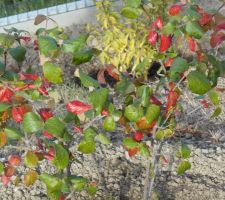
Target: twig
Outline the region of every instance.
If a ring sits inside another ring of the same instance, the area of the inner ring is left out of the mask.
[[[212,16],[212,19],[225,5],[225,0],[223,3],[216,11]]]
[[[95,122],[100,120],[104,118],[106,116],[98,116],[96,117],[88,123],[85,125],[83,129],[86,130],[87,129],[95,123]]]
[[[149,189],[147,195],[147,199],[151,200],[152,196],[152,191],[153,193],[155,179],[157,171],[158,171],[158,167],[160,155],[162,148],[163,145],[163,141],[160,141],[159,145],[153,157],[153,169],[154,167],[153,171],[152,178],[149,185]]]

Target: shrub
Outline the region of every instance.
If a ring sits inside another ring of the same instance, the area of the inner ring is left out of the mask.
[[[98,49],[86,47],[86,42],[89,36],[82,34],[71,41],[58,26],[52,29],[38,29],[37,34],[37,40],[24,36],[24,32],[16,29],[10,29],[7,34],[0,34],[0,41],[4,61],[1,65],[1,78],[0,99],[1,123],[0,148],[12,148],[20,150],[17,155],[11,155],[5,162],[0,164],[0,171],[4,185],[7,185],[13,175],[17,173],[15,166],[25,164],[29,171],[25,174],[23,182],[28,186],[32,185],[38,177],[47,187],[49,198],[58,199],[73,194],[72,191],[86,190],[93,196],[96,191],[96,185],[89,182],[87,178],[71,174],[70,168],[72,163],[76,161],[70,148],[73,143],[72,129],[78,132],[82,132],[83,136],[76,148],[80,153],[89,154],[95,151],[97,142],[104,144],[110,144],[109,140],[104,133],[109,132],[117,132],[118,128],[126,133],[122,140],[122,144],[131,157],[139,153],[151,161],[151,178],[148,189],[144,195],[145,199],[151,198],[155,178],[159,161],[168,162],[161,152],[162,146],[165,141],[173,137],[178,115],[182,110],[179,104],[183,90],[188,89],[198,97],[202,99],[202,103],[205,108],[212,106],[216,109],[210,118],[216,118],[222,111],[220,105],[220,91],[216,88],[218,78],[224,75],[224,61],[218,60],[216,55],[211,54],[202,48],[201,41],[210,33],[211,50],[219,48],[225,39],[224,34],[224,27],[225,19],[218,14],[219,10],[214,13],[209,13],[193,3],[177,4],[168,7],[168,16],[164,19],[157,15],[150,23],[150,28],[141,32],[141,37],[137,33],[134,41],[132,37],[126,40],[126,47],[131,42],[139,42],[142,38],[144,45],[144,49],[150,48],[151,55],[145,54],[144,58],[161,63],[158,72],[160,79],[155,84],[146,79],[145,67],[140,65],[145,79],[136,79],[137,72],[132,57],[129,66],[135,75],[124,72],[130,68],[124,68],[120,71],[120,64],[104,66],[99,72],[96,80],[79,70],[76,74],[80,79],[82,84],[88,91],[86,102],[76,99],[64,103],[66,111],[63,115],[59,115],[49,108],[35,108],[35,102],[41,102],[48,97],[48,93],[53,89],[55,84],[61,84],[63,72],[57,63],[59,55],[63,53],[72,55],[74,64],[81,64],[90,60],[95,53],[99,53]],[[24,72],[21,67],[21,62],[26,58],[26,48],[21,44],[29,40],[34,43],[35,50],[39,51],[43,65],[41,73],[35,74],[31,68]],[[192,153],[187,145],[183,144],[176,152],[179,162],[177,168],[177,174],[182,174],[192,167],[188,159]],[[126,17],[138,20],[141,15],[140,9],[145,9],[139,0],[128,1],[121,13]],[[40,160],[48,160],[55,168],[57,172],[53,175],[39,170]],[[19,75],[6,67],[9,55],[18,62],[20,69]],[[113,87],[109,87],[105,79],[106,73],[117,82]],[[35,25],[50,19],[44,16],[37,16]],[[122,27],[127,31],[129,26],[114,22],[110,28]],[[107,9],[99,15],[105,15],[108,9],[110,20],[116,20],[111,18],[110,4],[106,3]],[[140,28],[136,26],[139,22],[129,28],[131,32]],[[103,10],[104,4],[99,2],[98,6]],[[132,49],[138,56],[139,49]],[[119,60],[122,66],[126,66],[123,60]],[[189,51],[188,57],[184,56],[185,51]],[[110,64],[116,64],[109,59]],[[207,96],[210,102],[206,101]]]

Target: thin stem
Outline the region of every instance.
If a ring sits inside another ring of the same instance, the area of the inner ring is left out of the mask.
[[[163,144],[163,141],[160,141],[159,145],[153,157],[153,169],[154,167],[153,171],[152,178],[149,185],[149,189],[147,195],[147,199],[151,200],[152,196],[152,194],[154,187],[155,178],[158,170],[158,166],[161,152]]]
[[[216,11],[212,16],[213,18],[225,5],[225,0],[223,3]]]

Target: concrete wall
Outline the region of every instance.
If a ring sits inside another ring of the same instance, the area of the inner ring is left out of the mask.
[[[95,18],[96,8],[95,6],[91,6],[91,7],[82,8],[80,9],[67,12],[60,14],[49,16],[57,22],[60,27],[67,27],[73,24],[84,24],[90,22],[95,22]],[[31,33],[35,32],[38,28],[46,26],[45,25],[45,23],[43,23],[37,26],[34,25],[34,19],[27,21],[15,24],[9,25],[2,27],[0,27],[0,32],[4,32],[4,29],[2,28],[9,28],[14,27],[18,29],[23,29],[28,31]],[[117,1],[115,4],[116,8],[120,6],[122,2],[121,1]],[[50,26],[53,25],[50,21],[49,27]]]

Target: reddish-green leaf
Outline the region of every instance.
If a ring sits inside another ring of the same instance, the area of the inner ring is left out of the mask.
[[[5,132],[0,132],[0,148],[1,148],[6,145],[7,141],[7,137]]]
[[[27,167],[34,168],[36,167],[38,163],[38,159],[37,155],[33,152],[32,151],[28,151],[26,154],[24,161]]]
[[[26,173],[24,176],[24,184],[28,187],[34,184],[36,181],[38,177],[38,173],[35,171],[31,170],[27,172]]]
[[[21,162],[21,157],[17,155],[11,155],[8,160],[8,161],[10,165],[14,165],[18,166]]]
[[[151,124],[155,121],[157,121],[160,114],[160,106],[154,104],[150,104],[152,105],[148,106],[146,114],[146,119],[149,125],[150,124]]]

